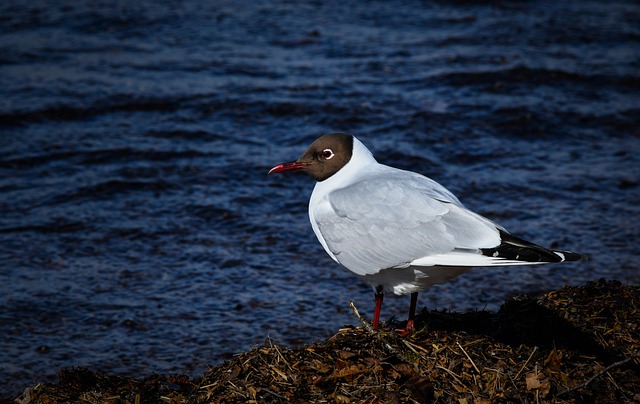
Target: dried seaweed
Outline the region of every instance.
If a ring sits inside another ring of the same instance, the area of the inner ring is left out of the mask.
[[[566,287],[537,298],[523,296],[507,301],[498,313],[474,312],[461,314],[423,310],[417,318],[418,331],[407,337],[400,336],[394,330],[399,324],[388,323],[389,331],[374,332],[364,327],[346,327],[322,343],[294,348],[283,348],[272,340],[211,369],[201,378],[190,380],[185,376],[153,376],[140,380],[111,376],[82,369],[61,370],[58,385],[39,385],[28,389],[16,400],[21,403],[98,402],[156,402],[177,403],[238,402],[393,403],[452,402],[463,403],[524,402],[632,402],[640,400],[640,374],[638,349],[640,342],[638,303],[640,288],[602,280],[579,287]]]

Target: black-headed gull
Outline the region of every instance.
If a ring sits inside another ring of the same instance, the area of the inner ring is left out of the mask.
[[[420,174],[395,168],[378,163],[368,149],[356,138],[348,134],[334,133],[319,137],[298,160],[280,164],[270,169],[269,174],[297,170],[304,172],[317,181],[309,202],[309,216],[313,230],[325,250],[334,260],[372,286],[375,294],[374,329],[378,328],[384,291],[398,295],[411,294],[411,302],[406,332],[413,331],[418,292],[426,289],[431,285],[444,282],[474,267],[487,266],[522,265],[584,260],[585,256],[572,252],[547,249],[511,235],[501,226],[465,208],[455,195],[438,183]]]

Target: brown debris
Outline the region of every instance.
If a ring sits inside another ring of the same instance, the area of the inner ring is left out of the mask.
[[[190,380],[185,376],[151,376],[141,380],[112,376],[83,369],[60,370],[58,385],[39,385],[28,389],[15,401],[21,403],[52,403],[71,402],[104,403],[131,402],[136,403],[277,402],[396,403],[450,402],[465,403],[523,402],[632,402],[640,400],[639,313],[640,287],[624,286],[617,282],[600,280],[581,287],[565,287],[539,298],[520,297],[507,301],[498,313],[474,312],[462,314],[424,311],[417,319],[417,325],[424,327],[406,339],[391,331],[372,332],[362,327],[347,327],[322,343],[294,348],[284,348],[267,339],[265,346],[255,348],[211,369],[201,378]],[[387,324],[393,330],[399,324]]]

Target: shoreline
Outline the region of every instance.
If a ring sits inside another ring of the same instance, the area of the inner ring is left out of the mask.
[[[640,286],[625,286],[619,282],[601,280],[576,287],[565,287],[538,297],[519,296],[506,301],[498,312],[476,311],[465,313],[422,310],[416,318],[416,333],[404,338],[393,331],[372,332],[364,327],[347,326],[323,342],[291,348],[282,347],[270,340],[210,369],[201,377],[191,379],[183,375],[162,376],[154,375],[139,379],[111,375],[82,368],[61,369],[58,373],[58,383],[27,387],[20,396],[8,402],[28,403],[95,402],[155,402],[178,403],[231,402],[416,402],[449,401],[483,403],[500,401],[565,402],[629,402],[640,400]],[[403,325],[397,322],[384,325],[392,330]]]

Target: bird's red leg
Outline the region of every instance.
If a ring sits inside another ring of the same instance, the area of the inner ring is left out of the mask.
[[[379,326],[380,313],[384,295],[381,287],[379,287],[375,289],[375,305],[374,316],[372,326],[374,330],[378,330]]]
[[[415,292],[411,294],[411,300],[408,319],[407,324],[405,329],[405,333],[408,334],[414,331],[415,327],[414,328],[415,316],[416,306],[417,304],[418,292]]]

